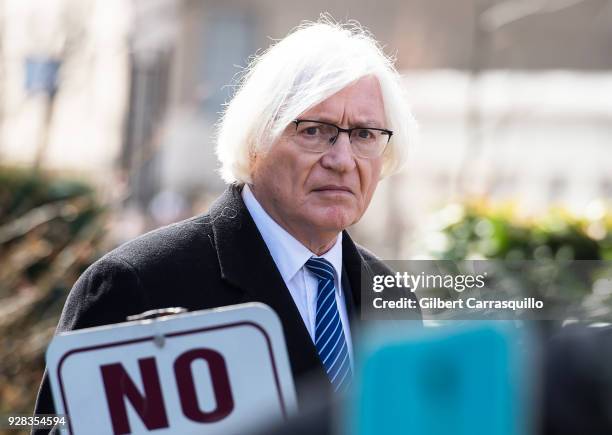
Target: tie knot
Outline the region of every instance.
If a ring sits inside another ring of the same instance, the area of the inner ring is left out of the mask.
[[[306,261],[305,265],[309,271],[315,275],[320,280],[334,280],[334,268],[332,264],[327,260],[323,258],[319,258],[311,257]]]

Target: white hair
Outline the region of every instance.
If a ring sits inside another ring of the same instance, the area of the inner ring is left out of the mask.
[[[227,183],[251,183],[251,158],[256,154],[264,151],[276,141],[289,124],[301,114],[349,85],[366,76],[374,76],[378,80],[383,98],[387,128],[394,132],[383,156],[382,176],[387,176],[399,170],[406,161],[408,144],[412,141],[416,128],[416,124],[408,107],[399,75],[394,66],[394,60],[386,55],[370,33],[354,21],[344,24],[337,23],[327,16],[322,16],[318,22],[307,22],[294,29],[288,36],[274,44],[251,61],[238,83],[236,93],[225,109],[219,124],[216,152],[221,165],[220,174]]]

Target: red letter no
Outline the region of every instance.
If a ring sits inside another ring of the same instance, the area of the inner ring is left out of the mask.
[[[183,412],[185,416],[194,421],[205,423],[211,423],[222,419],[229,415],[233,409],[234,405],[233,397],[230,387],[227,369],[224,359],[221,354],[213,350],[201,348],[185,352],[177,358],[174,364],[174,368],[176,380]],[[197,359],[204,359],[208,364],[217,407],[211,412],[203,412],[198,405],[197,396],[191,368],[191,363]]]
[[[140,393],[121,363],[116,363],[100,366],[113,428],[114,434],[126,434],[131,432],[124,400],[124,395],[130,401],[145,425],[149,430],[168,427],[168,422],[163,400],[158,374],[154,357],[138,359],[144,390],[144,397]]]

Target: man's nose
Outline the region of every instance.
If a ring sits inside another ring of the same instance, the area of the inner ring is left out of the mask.
[[[340,132],[334,143],[330,145],[330,149],[324,154],[321,160],[321,164],[328,169],[340,172],[346,172],[351,170],[356,166],[355,157],[353,153],[348,133]]]

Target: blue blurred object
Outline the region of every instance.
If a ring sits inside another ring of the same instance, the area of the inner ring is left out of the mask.
[[[57,91],[59,70],[61,65],[60,60],[49,58],[44,58],[28,57],[25,61],[26,74],[25,77],[25,87],[27,92],[33,94],[40,93],[44,93],[51,95]]]
[[[347,433],[362,435],[408,434],[423,435],[523,435],[532,433],[528,410],[529,384],[528,373],[531,351],[527,334],[509,322],[468,322],[468,325],[412,331],[398,337],[397,326],[378,327],[368,333],[362,345],[362,355],[358,364],[354,395],[351,400],[347,429]]]

